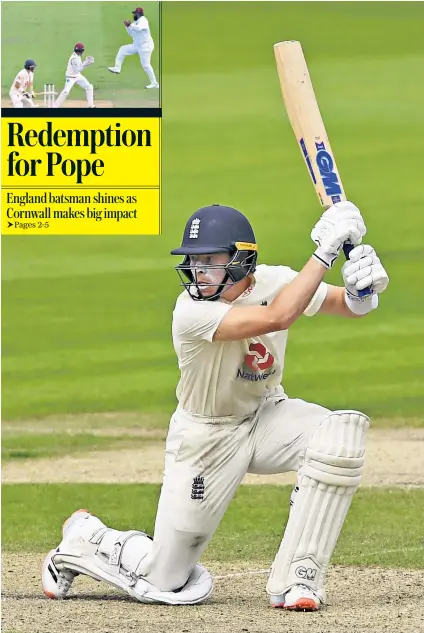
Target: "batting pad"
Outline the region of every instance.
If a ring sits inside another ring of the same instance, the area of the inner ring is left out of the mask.
[[[334,411],[317,428],[305,452],[303,464],[299,471],[298,485],[299,489],[294,501],[281,545],[273,563],[266,590],[271,596],[285,594],[290,587],[296,584],[304,584],[313,589],[323,601],[325,597],[323,588],[326,571],[354,494],[361,480],[364,460],[366,431],[369,427],[369,418],[360,412],[352,411]]]

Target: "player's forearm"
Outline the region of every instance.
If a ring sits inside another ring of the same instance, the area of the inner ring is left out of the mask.
[[[350,318],[361,316],[350,310],[346,302],[346,289],[343,287],[328,285],[327,294],[319,312],[322,313]]]
[[[296,277],[286,286],[279,292],[268,308],[271,318],[274,319],[280,330],[286,329],[296,321],[304,312],[316,292],[326,273],[326,269],[319,263],[315,259],[311,258]]]
[[[320,313],[351,318],[359,318],[364,316],[378,307],[378,295],[372,295],[360,301],[355,301],[349,297],[345,287],[328,285],[327,295],[319,311]]]

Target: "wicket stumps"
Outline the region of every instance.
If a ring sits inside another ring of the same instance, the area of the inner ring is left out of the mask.
[[[55,100],[55,95],[57,94],[55,91],[55,85],[53,84],[45,84],[44,87],[44,107],[47,108],[52,108]]]

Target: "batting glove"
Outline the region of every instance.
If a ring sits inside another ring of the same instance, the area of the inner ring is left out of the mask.
[[[341,202],[335,204],[325,211],[311,232],[311,238],[318,246],[313,255],[324,267],[331,268],[339,255],[342,245],[346,242],[352,244],[359,244],[366,232],[366,227],[360,212],[358,208],[351,202]]]
[[[379,294],[385,291],[389,282],[389,278],[380,260],[372,246],[368,245],[360,245],[353,249],[349,254],[349,258],[344,264],[342,268],[342,274],[347,293],[352,300],[363,301],[367,297],[359,297],[358,292],[365,288],[370,287],[372,294]]]

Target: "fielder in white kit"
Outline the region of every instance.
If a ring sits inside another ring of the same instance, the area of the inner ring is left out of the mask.
[[[37,106],[34,103],[34,93],[33,89],[34,79],[34,71],[37,64],[31,59],[25,61],[24,67],[16,76],[10,89],[9,95],[14,108],[33,108]]]
[[[114,67],[108,67],[109,71],[116,74],[120,74],[125,57],[131,55],[139,55],[141,65],[148,77],[150,82],[146,87],[148,89],[159,88],[153,68],[151,64],[151,58],[154,48],[154,42],[151,34],[148,20],[144,15],[144,9],[138,6],[133,12],[133,23],[129,20],[123,21],[127,32],[133,38],[133,44],[121,46],[116,56]]]
[[[93,85],[81,74],[84,69],[95,62],[94,57],[88,55],[83,62],[82,58],[85,48],[84,44],[81,42],[77,42],[74,47],[74,51],[70,57],[67,65],[65,85],[62,91],[53,105],[54,108],[59,108],[67,98],[74,85],[76,84],[83,88],[86,92],[87,107],[91,108],[95,107],[93,100]]]
[[[352,410],[331,411],[319,405],[287,397],[281,385],[288,328],[303,314],[312,316],[319,312],[346,317],[361,317],[378,307],[378,294],[385,290],[390,280],[372,246],[356,245],[342,269],[344,287],[329,286],[322,279],[337,259],[344,241],[359,245],[366,230],[360,211],[350,202],[339,202],[325,211],[310,234],[317,248],[299,274],[287,266],[257,265],[257,246],[253,230],[245,215],[230,207],[214,205],[197,210],[186,223],[182,245],[171,253],[184,256],[183,262],[176,267],[185,289],[178,297],[173,315],[173,339],[181,373],[177,390],[178,406],[171,419],[165,452],[165,469],[153,540],[141,531],[116,531],[85,510],[76,511],[64,524],[61,544],[47,555],[43,568],[43,589],[50,598],[64,597],[78,573],[118,586],[139,601],[170,604],[196,604],[204,601],[212,594],[213,580],[209,572],[198,563],[246,472],[268,474],[297,470],[298,480],[292,494],[289,519],[266,586],[272,606],[312,612],[325,602],[324,581],[329,562],[362,472],[369,419],[364,413]],[[370,286],[371,295],[359,298],[359,290]]]

